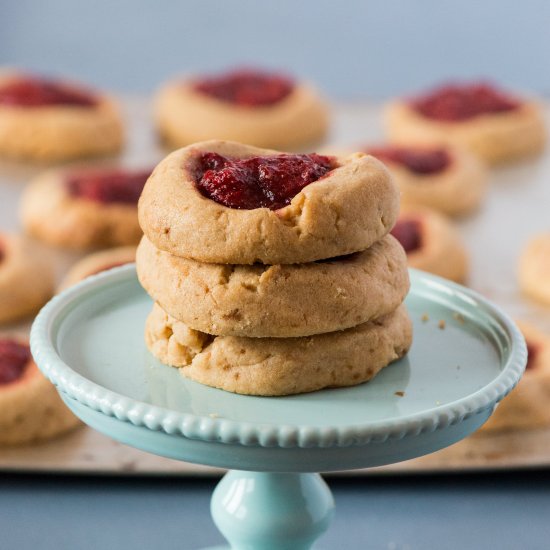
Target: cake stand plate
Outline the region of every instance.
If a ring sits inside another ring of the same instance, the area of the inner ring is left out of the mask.
[[[473,432],[487,420],[495,406],[518,382],[527,360],[524,340],[511,320],[496,307],[472,291],[422,272],[411,271],[412,288],[406,300],[414,325],[414,343],[408,356],[384,369],[373,381],[359,386],[277,398],[242,396],[203,386],[182,377],[178,370],[162,365],[149,354],[143,342],[144,321],[153,304],[138,283],[134,266],[126,266],[96,275],[57,296],[39,313],[31,332],[31,348],[38,366],[57,387],[64,401],[86,424],[124,443],[153,453],[181,460],[233,469],[219,483],[212,498],[212,515],[234,550],[306,550],[328,528],[334,504],[329,490],[317,472],[368,467],[397,462],[429,453],[455,443]]]

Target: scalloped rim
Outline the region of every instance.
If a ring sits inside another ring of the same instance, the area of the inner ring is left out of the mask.
[[[165,408],[133,400],[90,381],[73,370],[60,358],[54,343],[57,332],[55,326],[60,316],[79,298],[101,287],[136,277],[134,263],[94,275],[54,297],[41,311],[32,326],[30,343],[35,362],[49,380],[63,393],[96,411],[134,425],[191,439],[249,446],[292,448],[321,448],[359,446],[431,432],[456,424],[493,406],[510,392],[518,382],[525,368],[527,353],[525,342],[519,330],[507,315],[497,307],[475,292],[435,276],[411,269],[412,284],[437,287],[439,293],[459,294],[462,298],[478,303],[505,332],[510,342],[509,354],[503,369],[493,381],[475,393],[454,402],[396,420],[374,422],[346,427],[322,428],[305,425],[274,425],[207,417],[173,411]]]

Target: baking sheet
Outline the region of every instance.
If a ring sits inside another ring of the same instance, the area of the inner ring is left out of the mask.
[[[492,173],[490,189],[485,203],[477,213],[457,223],[471,256],[471,273],[468,284],[501,306],[515,318],[529,321],[550,335],[550,309],[545,309],[520,296],[516,280],[516,266],[521,249],[532,234],[550,229],[550,155],[547,151],[542,157],[514,166],[496,169]],[[37,445],[0,449],[0,470],[23,471],[98,473],[106,474],[201,475],[219,474],[222,470],[162,458],[122,445],[85,426],[66,436]],[[369,470],[356,470],[352,474],[415,473],[450,472],[550,466],[550,429],[492,434],[476,434],[446,449],[421,458]],[[155,165],[167,153],[157,144],[151,124],[149,101],[139,98],[124,98],[123,103],[128,131],[129,145],[120,162],[128,166],[145,167]],[[377,104],[359,103],[334,106],[334,125],[330,140],[332,145],[345,147],[382,141],[381,108]],[[19,230],[17,208],[20,195],[27,181],[45,167],[0,161],[0,229],[10,231]],[[47,248],[56,264],[59,278],[80,255]],[[27,331],[29,323],[1,329]],[[119,160],[110,159],[87,164],[111,164]],[[546,109],[546,119],[550,122],[550,103]]]
[[[183,462],[157,456],[121,444],[87,427],[83,427],[66,436],[38,445],[9,448],[0,450],[0,471],[38,472],[111,475],[206,476],[220,475],[224,470],[217,468]],[[423,457],[387,466],[343,472],[332,472],[331,475],[351,475],[418,474],[451,473],[533,468],[550,466],[550,430],[536,430],[529,432],[518,432],[487,435],[476,434],[450,447]]]

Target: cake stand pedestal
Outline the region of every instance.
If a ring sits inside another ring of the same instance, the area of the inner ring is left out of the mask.
[[[88,425],[123,443],[166,457],[230,469],[213,492],[211,510],[215,522],[234,550],[307,550],[328,527],[335,508],[331,492],[317,472],[369,467],[396,462],[427,454],[452,444],[472,433],[487,420],[497,403],[516,385],[526,364],[526,346],[518,330],[504,313],[472,291],[421,272],[411,272],[412,286],[406,302],[414,323],[414,343],[408,356],[384,369],[372,382],[353,387],[278,398],[242,396],[203,386],[182,377],[177,370],[160,364],[147,351],[143,343],[143,325],[153,303],[137,283],[134,266],[125,266],[94,276],[56,297],[41,311],[32,328],[31,347],[38,366],[57,387],[66,404]]]

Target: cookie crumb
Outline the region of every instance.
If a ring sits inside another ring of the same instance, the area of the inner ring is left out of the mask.
[[[394,392],[395,395],[400,397],[404,397],[405,396],[405,392],[403,391],[398,391]]]
[[[209,413],[209,417],[214,419],[219,418],[219,414],[215,413]]]
[[[457,312],[456,312],[454,313],[453,314],[453,318],[459,322],[459,323],[463,324],[465,323],[465,319],[463,315],[461,313]]]
[[[437,405],[441,405],[441,402],[440,401],[436,401],[435,404]]]
[[[429,315],[427,313],[423,313],[421,317],[422,322],[426,322],[429,321]]]
[[[446,324],[445,320],[439,320],[438,324],[438,328],[442,330],[444,330],[446,326]]]

